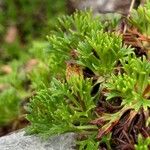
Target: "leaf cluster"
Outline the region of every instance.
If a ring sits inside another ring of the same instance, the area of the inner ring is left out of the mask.
[[[103,24],[98,17],[94,17],[91,12],[85,11],[81,12],[79,11],[70,16],[62,17],[58,22],[57,30],[47,37],[50,45],[49,47],[48,54],[50,59],[49,64],[53,77],[49,80],[49,84],[43,84],[43,87],[39,87],[38,91],[34,97],[31,100],[28,107],[28,113],[27,117],[31,124],[28,128],[27,132],[39,134],[45,137],[56,134],[60,134],[68,132],[76,132],[80,134],[84,137],[78,144],[80,145],[79,149],[98,149],[101,145],[97,144],[99,139],[100,144],[105,144],[109,150],[111,146],[111,137],[107,141],[104,137],[113,132],[115,126],[127,118],[123,117],[128,113],[127,124],[130,124],[142,110],[144,118],[148,117],[144,114],[149,114],[150,102],[149,103],[150,93],[150,64],[146,57],[137,57],[132,48],[127,46],[123,43],[122,36],[115,32],[111,33],[107,31],[107,25]],[[108,108],[101,108],[103,103],[112,107],[115,111],[108,110]],[[146,123],[147,119],[143,124],[146,129]],[[138,129],[137,134],[141,133]],[[115,104],[117,101],[117,107]]]
[[[137,10],[133,10],[131,14],[131,16],[129,20],[134,27],[137,27],[140,32],[148,36],[150,36],[150,26],[149,28],[150,20],[150,1],[148,0],[147,0],[146,4],[143,5],[145,6],[139,6]]]
[[[96,126],[88,125],[90,120],[88,119],[92,118],[93,113],[93,109],[96,107],[94,103],[94,99],[96,98],[91,96],[91,89],[92,83],[90,79],[88,79],[84,80],[78,77],[73,77],[70,81],[69,83],[62,83],[59,81],[55,79],[53,79],[51,83],[51,87],[49,89],[45,88],[39,91],[35,97],[32,100],[28,107],[29,111],[28,119],[30,120],[32,124],[29,128],[30,132],[38,133],[44,135],[50,135],[64,133],[70,131],[82,132],[87,129],[90,130],[90,129],[94,129],[98,128]]]
[[[146,111],[150,107],[149,96],[150,77],[149,78],[150,72],[150,64],[146,59],[144,56],[142,60],[142,58],[130,58],[129,57],[128,62],[124,61],[122,61],[123,68],[125,72],[125,73],[118,75],[113,75],[110,80],[106,84],[106,88],[108,89],[107,100],[110,100],[115,97],[121,97],[122,99],[122,104],[120,105],[125,105],[130,108],[131,107],[135,109],[137,112],[142,106]]]

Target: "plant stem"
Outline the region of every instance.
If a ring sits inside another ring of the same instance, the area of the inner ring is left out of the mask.
[[[76,128],[80,130],[88,130],[86,129],[90,130],[89,129],[93,130],[94,129],[98,129],[98,127],[93,125],[86,125],[84,126],[77,126]]]

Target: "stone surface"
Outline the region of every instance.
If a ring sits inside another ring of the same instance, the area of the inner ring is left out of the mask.
[[[19,131],[17,132],[16,132],[6,136],[0,138],[0,150],[73,150],[75,146],[75,134],[73,133],[69,133],[58,136],[51,137],[50,139],[46,140],[45,141],[34,135],[28,135],[26,136],[24,131]]]
[[[68,0],[69,2],[68,1],[69,8],[70,6],[72,10],[73,8],[73,10],[77,8],[78,9],[92,8],[94,12],[94,13],[98,14],[96,13],[108,13],[117,12],[123,14],[128,14],[129,8],[130,8],[131,0],[123,0],[125,1],[121,0]],[[136,8],[138,4],[139,4],[137,0],[136,1],[135,6]]]

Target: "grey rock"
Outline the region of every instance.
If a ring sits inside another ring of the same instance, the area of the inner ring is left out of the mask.
[[[21,131],[23,130],[16,132],[15,132],[11,134],[0,138],[0,150],[74,150],[75,148],[75,134],[73,133],[69,133],[57,136],[54,136],[48,139],[49,140],[44,140],[34,135],[25,135],[25,131]]]
[[[82,9],[80,10],[87,8],[92,8],[92,10],[93,10],[95,14],[100,13],[111,13],[115,12],[127,15],[131,4],[131,0],[123,0],[125,1],[121,0],[69,0],[69,6],[71,6],[73,10],[74,9]],[[136,8],[138,4],[139,6],[138,0],[136,0],[135,2],[135,6]]]

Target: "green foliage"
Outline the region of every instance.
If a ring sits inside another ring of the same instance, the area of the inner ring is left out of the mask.
[[[3,126],[9,123],[18,117],[19,113],[19,107],[20,101],[19,97],[16,93],[16,90],[12,88],[11,88],[9,89],[8,89],[0,93],[0,115],[1,113],[0,118],[0,126]]]
[[[50,88],[45,88],[40,90],[34,98],[30,101],[29,108],[29,113],[27,117],[31,122],[31,126],[28,128],[29,132],[38,133],[43,135],[44,136],[64,133],[70,131],[82,132],[84,133],[87,129],[87,131],[91,129],[97,129],[97,127],[93,125],[89,125],[90,120],[93,118],[93,110],[96,106],[95,107],[94,100],[96,98],[91,96],[91,91],[92,83],[90,79],[85,79],[78,77],[75,77],[71,78],[69,83],[62,83],[54,78],[52,82]]]
[[[111,131],[125,113],[130,110],[129,118],[131,121],[142,108],[145,113],[149,109],[150,105],[149,101],[150,77],[149,79],[150,71],[150,62],[144,57],[137,58],[134,53],[132,48],[123,44],[122,36],[115,33],[106,32],[109,24],[101,22],[99,17],[93,17],[92,12],[84,11],[78,11],[70,16],[65,16],[58,20],[57,29],[48,37],[49,45],[45,44],[35,44],[35,49],[33,49],[33,54],[38,48],[45,49],[46,47],[46,51],[40,52],[35,57],[39,58],[40,64],[35,71],[30,74],[30,78],[33,82],[37,92],[35,96],[30,101],[28,108],[28,113],[27,118],[31,123],[27,131],[30,133],[35,133],[45,137],[52,135],[65,133],[68,132],[75,132],[80,133],[84,138],[78,144],[80,150],[85,149],[89,150],[91,149],[99,149],[99,144],[104,143],[108,149],[111,149],[110,139],[111,141]],[[105,99],[104,101],[112,103],[119,97],[121,100],[120,109],[113,113],[107,113],[96,111],[101,97]],[[101,85],[98,84],[102,76],[106,80],[101,80]],[[87,75],[85,73],[89,73],[91,78]],[[51,74],[51,78],[47,76]],[[96,136],[98,130],[98,136]]]
[[[108,95],[107,93],[107,98],[108,100],[113,98],[116,97],[121,97],[122,99],[122,104],[123,106],[126,105],[126,107],[132,108],[137,111],[142,107],[146,110],[150,107],[150,103],[148,99],[149,99],[150,94],[148,88],[149,90],[150,78],[149,76],[150,72],[150,64],[146,59],[144,56],[142,61],[141,58],[129,58],[128,63],[125,62],[127,61],[122,61],[124,72],[125,70],[125,73],[121,75],[116,75],[118,76],[113,75],[106,85],[106,87],[109,91]]]
[[[139,6],[137,10],[133,10],[131,14],[130,20],[131,24],[138,28],[139,31],[144,34],[148,36],[150,36],[150,25],[149,27],[150,21],[150,1],[148,0],[147,0],[146,5],[145,3],[143,8],[143,6]]]
[[[105,24],[107,31],[110,30],[111,31],[115,31],[113,30],[117,29],[118,25],[119,26],[122,15],[117,13],[107,13],[109,14],[105,13],[107,14],[102,14],[102,17],[101,17],[103,21]]]
[[[120,110],[112,114],[106,113],[102,116],[99,116],[98,120],[101,121],[105,122],[101,127],[100,131],[98,136],[101,137],[106,134],[107,134],[110,129],[116,124],[124,113],[128,110],[132,110],[130,113],[130,117],[133,118],[141,109],[142,107],[145,112],[149,110],[150,105],[149,98],[150,76],[149,78],[150,70],[150,64],[146,59],[145,57],[141,58],[136,58],[134,55],[133,57],[129,56],[128,59],[125,59],[121,61],[122,65],[122,68],[124,72],[123,74],[114,75],[113,73],[111,76],[112,77],[108,79],[104,85],[104,89],[107,89],[105,93],[106,99],[107,100],[112,103],[116,98],[120,98],[121,99]]]
[[[138,137],[138,144],[135,145],[135,150],[148,150],[150,146],[150,137],[145,138],[147,139],[143,138],[140,134]]]
[[[58,31],[64,35],[64,32],[65,30],[68,35],[80,36],[82,39],[85,35],[89,35],[91,31],[92,30],[97,31],[102,29],[103,27],[102,23],[100,22],[100,18],[95,16],[95,18],[92,14],[92,11],[77,11],[77,12],[70,16],[65,16],[58,19],[58,26],[57,24]]]
[[[94,150],[97,150],[99,146],[99,144],[97,140],[98,139],[95,139],[96,134],[91,134],[93,135],[89,135],[87,139],[79,141],[77,143],[79,146],[79,150],[92,150],[90,149]]]
[[[122,59],[131,53],[132,53],[132,49],[126,47],[122,45],[122,38],[114,33],[109,33],[101,31],[96,31],[92,30],[92,31],[90,34],[90,36],[86,36],[84,42],[80,42],[79,45],[78,49],[79,53],[79,60],[81,64],[82,65],[89,68],[92,71],[98,76],[103,76],[107,77],[107,75],[110,75],[114,70],[117,63]]]
[[[48,35],[48,40],[50,44],[51,48],[50,49],[50,53],[52,53],[54,55],[53,60],[53,64],[55,61],[55,68],[59,67],[59,69],[57,70],[64,68],[64,65],[65,61],[71,59],[71,52],[77,49],[78,47],[79,42],[84,41],[86,35],[89,36],[92,30],[95,32],[102,29],[103,27],[101,23],[100,24],[99,19],[98,17],[94,18],[92,15],[92,12],[77,12],[70,16],[65,16],[59,19],[58,21],[57,32],[55,32],[49,36]]]
[[[85,12],[79,11],[70,16],[66,16],[59,19],[59,24],[58,22],[57,29],[58,31],[53,33],[52,35],[48,36],[48,39],[50,43],[51,48],[49,50],[52,55],[53,53],[53,63],[55,63],[55,69],[58,68],[57,73],[60,67],[63,73],[63,68],[65,71],[65,61],[71,60],[72,59],[76,59],[79,64],[90,69],[92,71],[97,75],[100,76],[100,75],[109,74],[113,71],[115,66],[119,61],[121,59],[132,53],[132,49],[127,47],[122,44],[122,40],[121,36],[114,33],[108,33],[104,31],[107,27],[108,24],[104,24],[100,21],[100,17],[93,17],[92,12]],[[72,56],[72,53],[75,53],[75,56]]]

